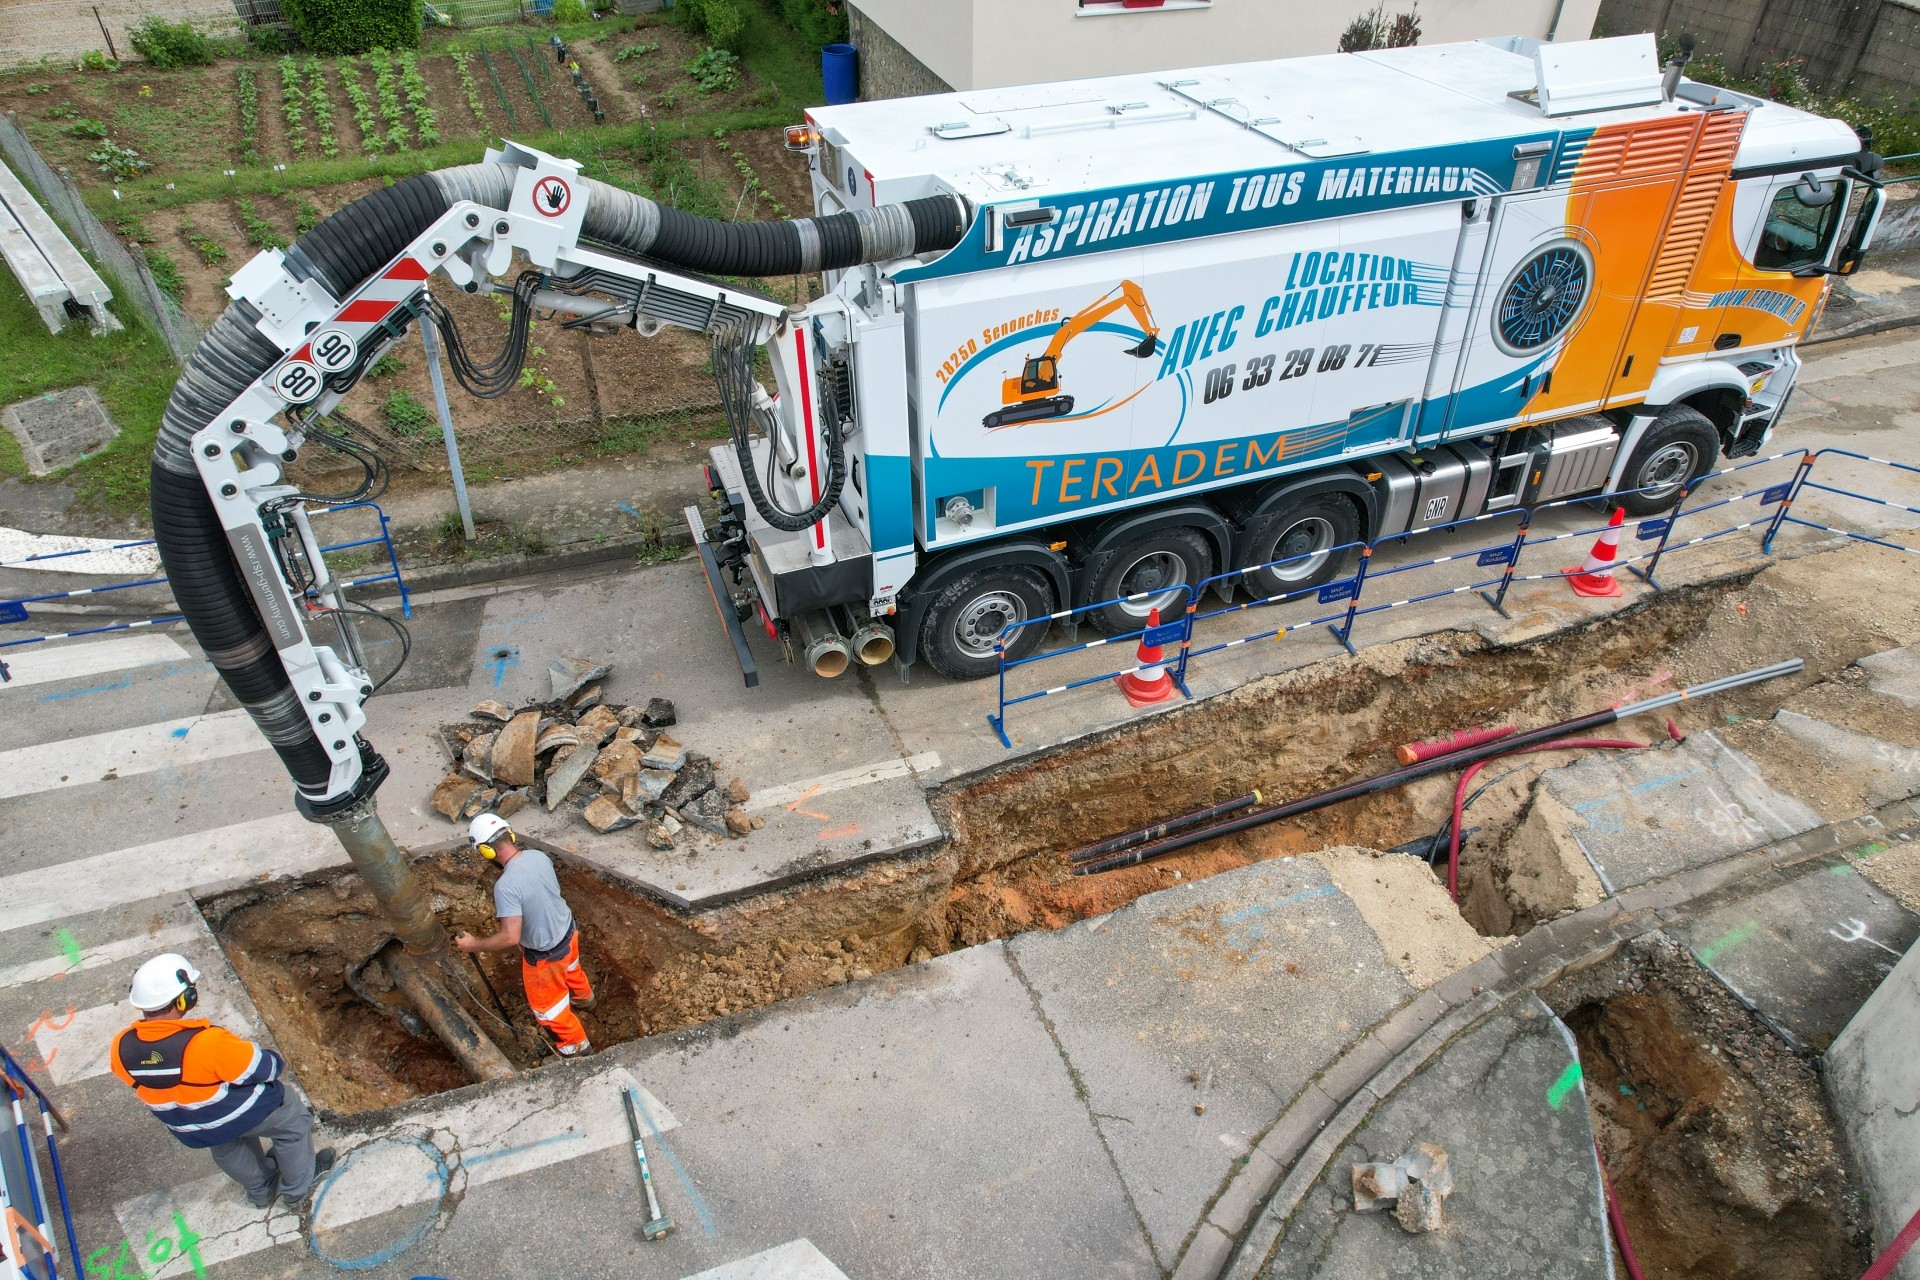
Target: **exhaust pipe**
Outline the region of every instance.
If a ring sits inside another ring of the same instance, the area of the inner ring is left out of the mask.
[[[892,658],[896,646],[894,632],[890,626],[877,620],[871,620],[854,629],[850,640],[855,656],[866,666],[879,666]]]
[[[825,610],[815,610],[798,616],[791,625],[792,634],[803,650],[807,664],[816,675],[830,679],[840,676],[849,668],[853,653]]]

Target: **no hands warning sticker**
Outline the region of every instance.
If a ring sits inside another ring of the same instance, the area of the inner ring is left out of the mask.
[[[563,179],[550,175],[539,179],[533,189],[533,200],[539,213],[545,217],[556,218],[564,214],[570,204],[571,195],[569,186]]]

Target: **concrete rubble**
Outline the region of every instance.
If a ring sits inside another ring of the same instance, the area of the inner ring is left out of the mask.
[[[1407,1233],[1418,1234],[1439,1230],[1444,1224],[1441,1205],[1453,1189],[1448,1153],[1437,1145],[1420,1141],[1393,1162],[1356,1163],[1351,1168],[1353,1207],[1357,1212],[1374,1212],[1391,1209],[1397,1222]]]
[[[443,726],[440,736],[451,767],[431,793],[430,807],[457,824],[488,810],[508,816],[538,799],[549,812],[568,804],[578,821],[603,834],[637,827],[637,838],[656,850],[673,850],[689,827],[723,838],[743,838],[765,823],[742,808],[752,794],[738,777],[722,781],[712,760],[665,732],[678,722],[673,702],[656,696],[643,705],[608,704],[603,690],[611,665],[559,657],[548,666],[554,697],[516,709],[490,698],[472,707],[470,721]]]

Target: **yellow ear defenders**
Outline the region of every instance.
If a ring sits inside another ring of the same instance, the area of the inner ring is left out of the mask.
[[[197,987],[188,977],[187,970],[176,970],[176,977],[183,985],[183,989],[175,999],[173,1007],[178,1013],[185,1014],[197,1004]]]
[[[497,851],[493,844],[488,842],[483,842],[476,845],[477,850],[484,859],[493,860],[497,858]],[[517,842],[517,836],[509,826],[505,833],[507,840]]]

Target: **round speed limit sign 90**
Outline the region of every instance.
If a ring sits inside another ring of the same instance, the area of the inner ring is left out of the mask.
[[[352,365],[358,353],[357,345],[354,339],[346,330],[339,328],[325,328],[313,334],[309,346],[313,362],[327,374],[337,373]]]
[[[285,364],[274,377],[273,386],[277,393],[291,404],[303,404],[317,397],[322,390],[323,380],[320,370],[312,363],[302,360],[294,360]]]

